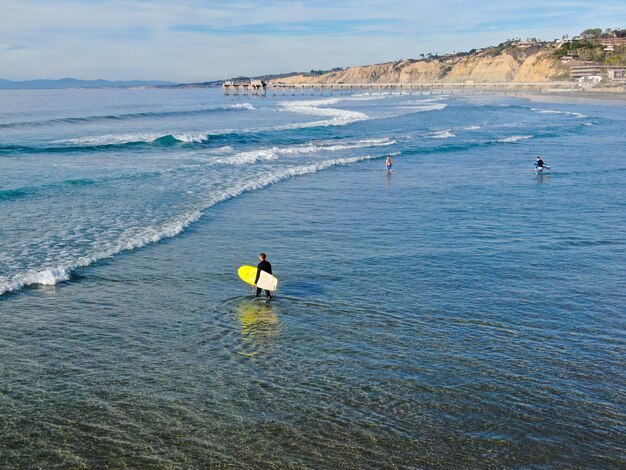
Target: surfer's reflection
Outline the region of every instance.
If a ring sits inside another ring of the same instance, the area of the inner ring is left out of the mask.
[[[237,316],[239,320],[242,334],[245,339],[258,341],[271,338],[277,333],[279,322],[275,312],[275,308],[271,303],[247,300],[241,303],[237,308]]]

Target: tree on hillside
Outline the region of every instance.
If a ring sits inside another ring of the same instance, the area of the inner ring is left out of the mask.
[[[590,28],[585,30],[581,33],[581,37],[586,38],[597,38],[601,35],[603,31],[602,28]]]
[[[621,65],[621,57],[616,54],[612,54],[614,55],[607,56],[604,61],[604,63],[608,65],[612,65],[616,66],[617,65]]]

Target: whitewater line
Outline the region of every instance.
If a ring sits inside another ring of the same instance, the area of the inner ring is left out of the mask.
[[[131,229],[127,229],[126,235],[122,234],[113,245],[103,247],[100,251],[80,257],[73,261],[39,270],[31,269],[23,273],[15,275],[9,278],[4,276],[0,277],[0,295],[17,291],[29,285],[52,285],[69,280],[73,271],[90,265],[99,260],[110,258],[123,252],[143,247],[178,235],[191,225],[199,220],[205,211],[219,203],[235,198],[245,193],[261,189],[293,177],[316,173],[335,166],[352,164],[362,161],[377,159],[382,157],[378,155],[374,156],[365,156],[333,159],[318,163],[289,168],[284,168],[277,172],[256,177],[253,181],[242,183],[208,199],[199,207],[184,214],[177,220],[154,227],[145,227],[141,234],[130,234]]]
[[[134,143],[152,143],[169,136],[180,142],[187,143],[200,143],[205,142],[213,136],[241,133],[265,132],[317,127],[342,126],[369,119],[369,116],[361,112],[344,110],[335,108],[327,108],[319,107],[338,103],[340,99],[335,98],[321,100],[299,101],[280,103],[281,111],[293,112],[299,114],[326,117],[330,119],[301,123],[294,123],[264,128],[236,130],[225,130],[214,132],[186,134],[182,133],[171,133],[163,134],[155,133],[108,135],[61,140],[54,142],[78,145],[95,145],[99,146]]]
[[[329,98],[330,99],[280,103],[282,112],[291,112],[313,116],[329,117],[327,119],[298,123],[293,123],[267,127],[239,129],[224,129],[216,131],[193,133],[170,132],[133,134],[124,134],[92,136],[58,140],[52,143],[81,146],[103,146],[142,143],[152,144],[169,137],[181,143],[206,143],[213,137],[234,134],[247,134],[259,132],[269,132],[320,127],[343,126],[366,120],[393,118],[404,114],[396,114],[373,118],[361,112],[345,110],[334,108],[327,108],[319,107],[334,104],[347,99]],[[446,108],[448,104],[440,103],[434,103],[422,106],[418,105],[398,108],[405,109],[411,113],[438,111]],[[427,101],[423,100],[418,103]]]

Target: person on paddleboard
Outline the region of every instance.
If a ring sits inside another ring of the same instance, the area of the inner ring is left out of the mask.
[[[261,271],[265,271],[269,274],[272,274],[272,268],[270,262],[266,260],[266,254],[262,252],[259,255],[259,259],[260,261],[257,266],[257,272],[253,287],[256,288],[256,297],[260,296],[262,289],[256,286],[259,279]],[[271,296],[270,291],[266,289],[265,294],[266,300],[271,300]]]
[[[390,155],[387,155],[386,160],[386,168],[388,173],[391,173],[392,171],[393,166]]]

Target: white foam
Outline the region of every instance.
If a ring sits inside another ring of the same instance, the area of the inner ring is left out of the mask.
[[[448,130],[444,130],[438,131],[432,134],[431,135],[432,138],[441,139],[445,139],[455,137],[455,134],[452,133],[450,129],[446,129]]]
[[[348,122],[340,120],[336,120],[324,120],[308,122],[300,123],[296,123],[281,125],[265,129],[260,129],[262,130],[277,131],[284,130],[301,129],[317,127],[340,126],[349,124],[355,121],[350,121]]]
[[[219,153],[221,154],[227,152],[231,152],[235,149],[232,146],[228,145],[213,149],[207,149],[207,152],[214,153]]]
[[[499,139],[498,142],[505,143],[512,143],[517,142],[523,140],[531,139],[535,136],[531,135],[513,135],[515,136],[511,136],[501,139]]]
[[[278,159],[280,155],[294,155],[321,152],[332,152],[344,150],[393,145],[397,141],[386,138],[381,138],[379,139],[365,139],[352,142],[340,143],[336,143],[320,142],[288,147],[275,147],[259,149],[245,152],[240,152],[234,155],[217,159],[216,158],[215,163],[226,164],[241,165],[254,163],[260,161],[274,160]]]
[[[59,140],[55,141],[54,143],[82,145],[90,146],[91,145],[97,146],[104,145],[114,145],[138,142],[152,142],[164,136],[164,134],[150,133],[143,134],[125,134],[111,135],[93,136]]]
[[[448,100],[448,97],[443,95],[439,95],[441,96],[433,96],[425,99],[421,98],[416,100],[417,103],[434,102],[444,101]]]
[[[431,104],[408,106],[402,106],[398,109],[406,109],[416,113],[419,112],[423,112],[436,111],[445,109],[448,105],[444,103],[435,103]]]
[[[360,112],[345,110],[336,108],[320,107],[336,104],[341,100],[335,98],[329,98],[325,99],[303,101],[283,102],[281,105],[284,111],[292,112],[302,114],[327,117],[332,119],[324,121],[319,121],[315,123],[302,123],[291,125],[291,129],[294,126],[303,126],[344,125],[368,119],[369,117],[365,114]]]
[[[223,164],[241,165],[254,163],[259,161],[276,160],[278,157],[279,149],[275,147],[273,148],[255,150],[244,152],[240,152],[232,156],[219,158],[215,160],[216,163]]]
[[[228,105],[220,107],[220,109],[229,110],[235,110],[239,109],[248,110],[254,110],[256,109],[252,104],[248,103],[238,103],[236,104]]]
[[[205,133],[184,133],[182,134],[171,134],[175,139],[181,142],[186,143],[201,143],[206,141],[208,135]]]
[[[542,114],[558,114],[569,115],[574,116],[578,118],[583,118],[587,117],[587,116],[581,113],[556,110],[544,109],[531,108],[532,111]]]
[[[128,229],[115,240],[104,244],[94,253],[73,260],[64,262],[56,266],[47,266],[40,269],[33,269],[15,275],[11,277],[0,276],[0,295],[9,292],[13,292],[29,285],[53,285],[70,279],[71,272],[79,268],[88,266],[99,260],[109,258],[124,251],[136,249],[178,235],[202,216],[203,211],[216,204],[238,196],[243,193],[260,189],[292,177],[315,173],[337,165],[347,165],[379,157],[367,155],[365,156],[333,159],[317,163],[295,167],[283,168],[273,173],[268,173],[256,177],[252,180],[232,186],[218,194],[213,195],[197,208],[182,215],[176,220],[157,226],[144,227],[140,229],[134,228]]]
[[[475,125],[474,126],[470,126],[462,128],[461,130],[468,131],[474,130],[478,130],[482,127]]]

